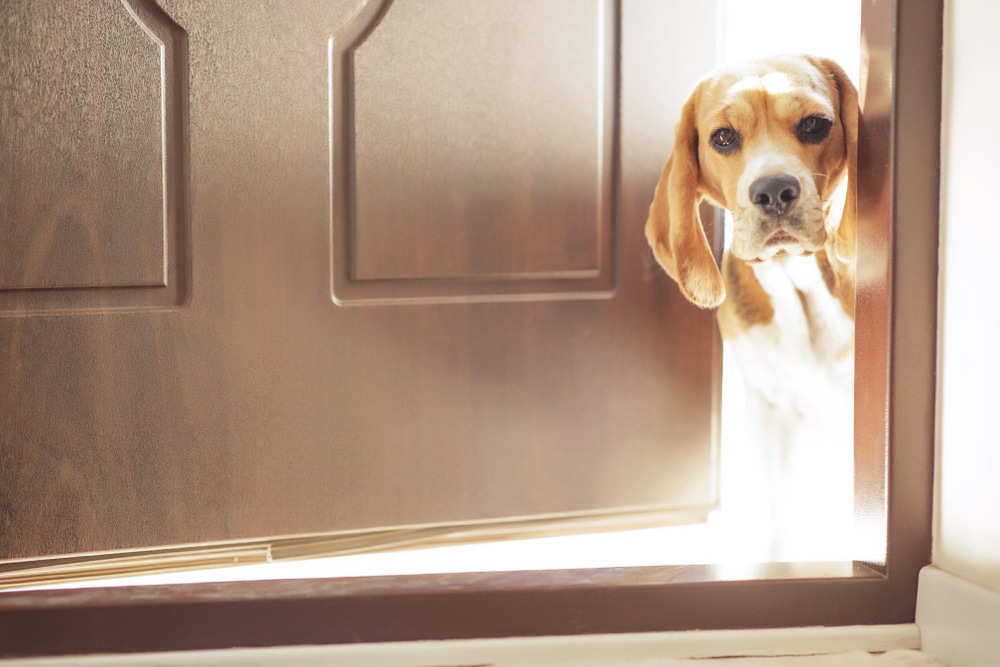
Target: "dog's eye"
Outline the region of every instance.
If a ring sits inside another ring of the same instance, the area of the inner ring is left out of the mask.
[[[826,117],[817,115],[812,115],[801,120],[796,130],[797,136],[801,142],[815,144],[822,142],[830,132],[832,125],[832,120]]]
[[[731,128],[722,128],[715,131],[711,136],[712,147],[718,152],[724,155],[730,154],[736,151],[739,147],[741,138],[738,132]]]

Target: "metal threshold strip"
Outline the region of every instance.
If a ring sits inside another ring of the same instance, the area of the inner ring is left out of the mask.
[[[429,526],[212,544],[194,545],[11,561],[0,563],[0,591],[128,577],[351,555],[548,537],[642,529],[704,522],[707,512],[687,513],[641,511],[598,516],[537,518],[533,519],[456,525]]]

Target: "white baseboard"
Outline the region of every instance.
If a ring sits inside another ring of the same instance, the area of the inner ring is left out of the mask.
[[[920,630],[922,650],[953,667],[996,667],[1000,662],[1000,593],[994,592],[932,566],[924,568],[920,574],[916,620]]]
[[[1,667],[87,667],[91,665],[105,667],[243,667],[247,665],[314,667],[337,665],[356,667],[412,667],[429,665],[526,664],[547,664],[581,660],[590,661],[606,660],[615,664],[661,658],[702,658],[744,656],[785,656],[843,652],[856,650],[876,652],[920,647],[919,631],[915,624],[884,626],[823,627],[761,630],[714,631],[475,640],[412,642],[384,644],[258,649],[236,649],[184,653],[86,657],[0,662]]]

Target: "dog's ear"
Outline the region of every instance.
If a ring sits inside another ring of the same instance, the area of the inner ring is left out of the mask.
[[[674,148],[662,172],[649,213],[645,228],[646,237],[659,264],[679,285],[686,298],[698,307],[709,308],[719,306],[725,298],[725,288],[703,228],[698,209],[702,196],[699,190],[700,175],[698,156],[698,138],[696,126],[696,108],[700,85],[684,104],[681,118],[676,128]]]
[[[845,144],[846,166],[848,178],[844,210],[834,237],[834,250],[838,259],[845,262],[853,261],[856,256],[857,218],[857,161],[858,119],[859,111],[857,90],[842,68],[834,61],[822,58],[818,64],[834,81],[839,98],[839,110]]]

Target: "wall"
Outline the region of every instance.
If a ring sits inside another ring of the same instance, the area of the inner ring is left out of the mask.
[[[1000,56],[1000,45],[993,30],[1000,20],[1000,7],[989,0],[946,0],[944,38],[940,254],[939,289],[937,446],[933,566],[922,570],[918,592],[917,619],[924,650],[955,667],[995,667],[1000,650],[1000,493],[1000,350],[994,336],[1000,324],[1000,306],[991,293],[1000,285],[1000,265],[993,256],[1000,238],[1000,215],[990,199],[999,176],[1000,134],[993,132],[987,120],[1000,103],[1000,81],[992,65]]]
[[[940,568],[1000,594],[1000,346],[996,337],[1000,327],[1000,302],[994,292],[1000,285],[1000,264],[995,255],[1000,243],[1000,212],[991,197],[1000,179],[1000,131],[995,120],[1000,101],[1000,80],[995,65],[1000,59],[1000,44],[995,29],[1000,23],[1000,5],[990,0],[951,0],[946,3],[942,145],[940,286],[939,335],[937,504],[933,561]]]

